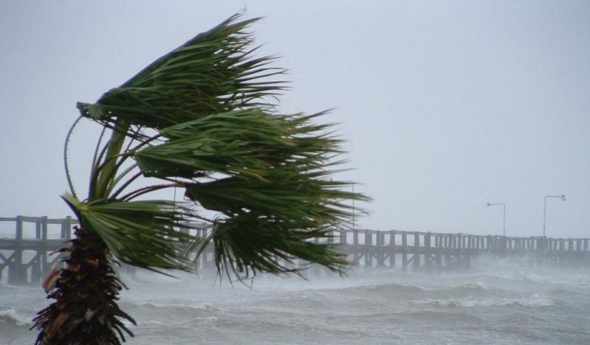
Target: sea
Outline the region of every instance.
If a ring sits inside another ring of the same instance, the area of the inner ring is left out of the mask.
[[[135,335],[126,344],[159,345],[235,344],[240,345],[309,345],[428,344],[445,345],[473,344],[590,345],[590,268],[569,269],[532,265],[525,261],[503,260],[482,258],[467,271],[423,273],[386,269],[351,270],[344,278],[321,271],[306,273],[306,279],[291,277],[258,276],[253,280],[231,283],[226,279],[219,280],[215,274],[204,272],[198,275],[177,273],[174,278],[147,272],[122,275],[129,289],[122,293],[121,306],[137,320],[139,326],[131,326]],[[35,331],[29,330],[34,313],[49,303],[40,287],[11,286],[4,283],[0,287],[0,345],[32,345],[36,336]]]

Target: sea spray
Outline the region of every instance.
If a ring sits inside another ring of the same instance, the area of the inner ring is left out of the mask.
[[[590,291],[588,287],[590,273],[582,270],[567,271],[548,267],[533,267],[520,263],[501,262],[495,267],[488,264],[468,271],[427,274],[386,270],[351,271],[346,278],[324,275],[303,279],[262,276],[245,285],[217,281],[212,277],[203,277],[181,273],[171,278],[140,272],[133,276],[124,276],[125,282],[132,288],[123,294],[122,305],[138,317],[137,337],[128,343],[149,345],[166,344],[280,344],[284,345],[307,344],[331,345],[376,344],[585,344],[590,343]],[[28,331],[29,323],[22,323],[31,318],[35,309],[46,303],[39,288],[23,288],[0,286],[0,305],[5,317],[0,317],[0,344],[30,345],[35,333]]]

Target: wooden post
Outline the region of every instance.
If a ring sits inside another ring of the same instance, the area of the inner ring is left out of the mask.
[[[435,238],[436,238],[435,251],[435,256],[436,260],[437,268],[442,268],[442,253],[443,249],[442,242],[443,238],[441,234],[437,234]]]
[[[345,230],[340,230],[339,232],[338,230],[339,236],[339,242],[341,246],[342,246],[346,245],[347,241],[347,231]]]
[[[354,229],[352,232],[353,243],[352,244],[352,250],[351,250],[353,254],[352,264],[356,266],[359,265],[360,253],[359,255],[360,250],[359,239],[359,230]]]
[[[445,263],[446,267],[450,267],[451,263],[451,257],[450,253],[453,248],[454,248],[453,243],[453,235],[449,234],[443,236],[445,236],[445,250],[444,255]]]
[[[433,249],[431,246],[431,238],[432,234],[429,232],[424,235],[424,247],[425,253],[424,255],[425,259],[425,265],[427,270],[432,270]]]
[[[65,240],[67,240],[71,239],[71,235],[72,231],[71,232],[72,218],[69,216],[67,216],[64,220],[61,225],[61,238]]]
[[[467,268],[471,267],[470,266],[471,258],[474,254],[477,251],[475,250],[476,244],[476,240],[474,236],[472,235],[468,235],[468,241],[467,252],[466,254],[468,258],[467,259]]]
[[[40,218],[35,221],[35,238],[36,240],[40,240],[42,235],[42,228],[41,230],[42,225],[41,218]]]
[[[394,231],[390,231],[390,267],[395,269],[396,265],[396,253],[397,255],[396,248],[396,232]]]
[[[48,238],[48,226],[47,217],[42,217],[41,239],[42,240],[44,244],[43,249],[44,249],[41,257],[41,265],[42,275],[46,275],[47,274],[49,270],[48,255],[48,251],[46,245],[45,245]]]
[[[36,234],[35,238],[39,241],[39,245],[36,256],[32,263],[31,272],[31,283],[36,284],[40,282],[43,275],[45,275],[48,269],[46,239],[47,241],[47,217],[39,217],[35,222]]]
[[[420,236],[418,232],[414,232],[414,246],[413,251],[414,249],[413,263],[413,267],[414,271],[418,271],[419,268],[421,264]]]
[[[461,234],[456,234],[456,240],[457,244],[456,249],[457,249],[456,253],[457,267],[458,268],[462,267],[464,264],[463,242],[463,235]]]
[[[364,231],[365,241],[365,267],[368,268],[372,268],[373,264],[373,258],[375,253],[375,249],[373,246],[373,231],[366,230]]]
[[[406,232],[402,232],[402,267],[404,271],[407,270],[408,261],[407,254],[407,234]]]
[[[373,231],[366,230],[365,233],[365,244],[366,248],[365,255],[365,267],[368,268],[372,268],[373,266],[373,258],[375,255],[375,247],[373,247],[374,243],[373,242]]]
[[[577,239],[576,242],[576,251],[575,255],[576,261],[576,265],[582,265],[583,263],[582,258],[583,260],[583,250],[582,246],[583,244],[581,239]]]
[[[379,231],[378,233],[377,231],[377,266],[381,267],[385,266],[385,234],[383,231]]]
[[[12,261],[9,266],[8,279],[9,284],[24,284],[23,259],[23,252],[21,247],[23,238],[23,220],[22,216],[17,216],[16,219],[15,240],[16,246],[13,253],[12,257]]]

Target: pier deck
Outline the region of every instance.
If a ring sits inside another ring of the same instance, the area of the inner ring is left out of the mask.
[[[509,237],[490,235],[474,235],[459,233],[416,232],[393,230],[388,231],[366,230],[334,230],[333,237],[327,240],[336,246],[346,256],[353,266],[368,267],[384,267],[416,270],[453,269],[468,268],[475,257],[489,255],[497,257],[518,256],[525,257],[535,263],[547,263],[565,266],[581,266],[590,268],[590,239],[586,238]],[[50,254],[72,237],[72,229],[76,222],[72,218],[52,219],[45,217],[30,217],[19,216],[12,218],[0,218],[0,282],[7,271],[7,282],[11,284],[37,284],[57,262],[58,255]],[[213,260],[212,248],[208,248],[196,264],[198,268],[209,267]],[[196,235],[207,236],[209,230],[203,226]]]

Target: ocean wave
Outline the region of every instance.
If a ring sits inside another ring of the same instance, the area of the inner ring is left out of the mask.
[[[0,310],[0,323],[6,323],[14,325],[21,327],[29,327],[32,325],[32,321],[28,318],[24,316],[18,314],[15,309],[8,309],[6,310]]]
[[[388,283],[381,284],[376,284],[364,285],[359,286],[328,290],[333,292],[337,291],[341,293],[352,293],[357,294],[361,293],[360,296],[366,295],[367,294],[372,296],[377,295],[381,295],[385,297],[393,295],[404,297],[415,295],[419,295],[424,293],[425,289],[421,286],[408,284],[408,285]]]
[[[130,302],[128,301],[124,304],[134,307],[138,308],[155,309],[168,309],[173,308],[186,309],[208,311],[217,311],[219,308],[214,307],[210,304],[206,303],[202,304],[196,304],[186,303],[190,301],[185,301],[182,303],[177,301],[168,303],[164,302]]]
[[[488,292],[495,291],[495,289],[491,289],[485,284],[481,282],[470,282],[462,284],[439,288],[441,287],[435,288],[425,289],[426,291],[434,293],[438,293],[457,294],[461,295],[468,294],[476,294]]]
[[[406,300],[425,298],[437,298],[441,299],[450,298],[459,298],[473,296],[502,296],[508,294],[508,292],[493,288],[489,288],[484,284],[480,282],[470,282],[453,286],[422,287],[417,284],[410,284],[406,285],[398,284],[382,284],[336,289],[327,292],[339,295],[346,295],[357,296],[363,298],[371,298],[380,297],[385,298],[408,299]]]
[[[510,306],[533,307],[546,307],[555,305],[555,301],[547,296],[538,294],[534,294],[526,297],[503,297],[499,298],[495,297],[485,298],[477,298],[469,297],[463,298],[433,299],[431,298],[420,300],[411,301],[410,303],[416,305],[427,305],[437,307],[461,307],[465,308],[480,307],[499,307]]]
[[[153,328],[168,328],[183,327],[188,324],[198,322],[203,323],[211,323],[216,321],[218,317],[224,313],[221,309],[207,304],[203,305],[168,303],[162,303],[146,302],[137,304],[128,304],[123,307],[142,327]]]

